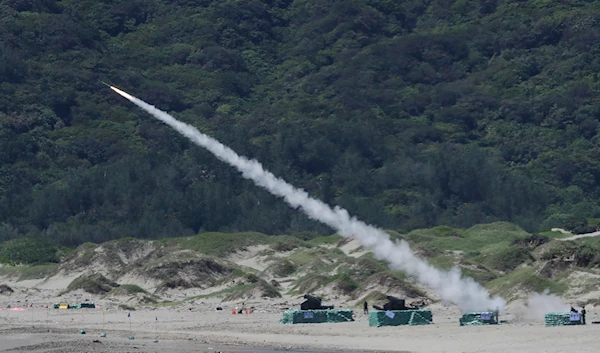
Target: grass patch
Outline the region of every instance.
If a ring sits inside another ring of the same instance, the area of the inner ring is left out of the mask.
[[[181,253],[173,253],[167,258],[161,258],[156,261],[146,264],[143,270],[144,274],[153,278],[164,281],[160,289],[181,287],[185,288],[198,287],[209,285],[216,285],[217,279],[231,274],[233,269],[228,267],[228,263],[209,257],[203,256],[193,252],[184,251]]]
[[[316,246],[325,245],[336,245],[344,238],[336,234],[333,235],[317,237],[306,242],[308,243],[308,244]]]
[[[499,277],[493,273],[489,271],[475,270],[468,268],[461,267],[461,272],[464,278],[465,277],[469,277],[476,281],[478,283],[482,285],[484,285],[493,280]]]
[[[282,259],[284,260],[279,261],[274,267],[273,271],[276,276],[281,277],[287,277],[291,275],[296,272],[297,268],[297,266],[293,263],[287,259]]]
[[[317,248],[305,249],[299,249],[291,254],[287,257],[288,259],[299,266],[309,265],[317,260],[330,261],[336,262],[340,260],[347,259],[347,256],[341,250],[337,249],[327,249],[316,247]]]
[[[515,240],[527,237],[531,235],[512,223],[498,222],[489,224],[477,225],[465,230],[460,230],[447,227],[437,227],[430,229],[415,230],[406,235],[407,240],[414,244],[422,246],[430,245],[436,248],[448,251],[479,252],[483,254],[490,254],[504,249],[511,245]]]
[[[361,298],[360,299],[355,306],[356,307],[363,307],[363,302],[367,301],[369,306],[373,303],[383,302],[387,302],[387,295],[379,291],[374,291],[370,292]]]
[[[362,283],[371,284],[376,284],[377,286],[387,288],[391,291],[401,291],[405,293],[407,297],[426,297],[426,293],[409,282],[403,272],[389,270],[384,272],[376,273],[360,282]]]
[[[153,294],[151,294],[142,288],[136,285],[132,284],[123,284],[118,287],[114,288],[108,293],[104,297],[113,296],[136,297],[142,303],[148,303],[152,304],[156,303],[159,297]]]
[[[342,273],[331,277],[326,280],[322,285],[326,285],[330,283],[335,282],[335,286],[337,290],[339,290],[342,294],[349,295],[351,294],[361,286],[356,280],[346,273]]]
[[[104,294],[112,291],[114,287],[118,287],[119,285],[109,280],[100,274],[96,274],[89,276],[83,275],[79,277],[72,281],[64,292],[59,295],[80,289],[88,293],[95,294]]]
[[[278,238],[270,237],[264,234],[252,232],[242,233],[223,233],[211,232],[209,233],[202,233],[192,237],[168,239],[165,243],[169,245],[175,245],[185,249],[193,250],[205,254],[218,257],[225,256],[244,248],[255,245],[264,244],[270,244]]]
[[[277,288],[271,284],[261,279],[254,283],[237,284],[239,285],[211,293],[188,298],[184,301],[190,301],[198,299],[211,298],[220,298],[224,301],[230,301],[247,298],[251,295],[255,295],[261,297],[277,298],[281,297],[281,294]]]
[[[551,247],[547,247],[540,257],[544,260],[573,258],[576,266],[583,268],[592,267],[600,265],[600,240],[596,239],[591,239],[588,241],[573,241],[553,242]]]
[[[528,249],[512,246],[505,249],[503,249],[495,253],[483,256],[480,256],[477,262],[482,264],[488,268],[505,272],[514,270],[515,268],[524,263],[530,263],[534,260]]]
[[[517,299],[513,297],[519,288],[527,292],[542,292],[547,289],[553,294],[562,295],[567,289],[567,284],[554,281],[535,274],[536,268],[534,267],[529,267],[516,270],[505,276],[496,279],[489,282],[486,286],[492,293],[501,295],[507,298]]]
[[[550,240],[566,238],[576,234],[565,234],[561,232],[548,230],[546,230],[538,233],[537,234],[541,236],[545,236],[549,238]]]
[[[135,294],[140,293],[145,294],[149,294],[147,291],[140,287],[136,285],[132,284],[123,284],[116,288],[114,289],[110,292],[114,292],[118,290],[129,294]]]
[[[294,237],[288,236],[281,236],[277,237],[272,237],[275,239],[272,244],[271,247],[274,251],[279,252],[288,252],[298,248],[305,247],[312,247],[311,245],[304,241],[300,239]]]
[[[75,249],[67,260],[72,262],[73,267],[86,267],[91,265],[95,254],[95,250],[98,246],[97,244],[86,242]]]
[[[0,262],[11,264],[29,264],[52,263],[57,263],[60,261],[59,254],[59,247],[40,239],[21,238],[19,239],[15,239],[0,243]]]
[[[456,265],[456,261],[454,257],[455,256],[447,255],[441,255],[436,257],[435,257],[428,260],[429,263],[433,266],[439,269],[447,270],[450,269]]]
[[[289,294],[311,293],[320,288],[328,282],[328,277],[321,274],[312,273],[303,277],[296,281],[296,283],[293,288],[293,290]]]
[[[46,278],[55,274],[59,266],[59,264],[50,263],[52,264],[28,265],[10,266],[6,266],[0,267],[0,276],[5,277],[14,277],[18,278],[17,281],[31,280],[38,279],[42,279]]]

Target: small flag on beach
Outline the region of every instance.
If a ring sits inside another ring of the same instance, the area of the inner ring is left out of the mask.
[[[128,317],[130,317],[130,313],[128,313]]]
[[[156,322],[158,319],[156,316],[155,318]]]
[[[102,312],[103,317],[104,316],[104,312]]]

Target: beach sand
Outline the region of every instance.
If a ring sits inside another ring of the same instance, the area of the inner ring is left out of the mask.
[[[358,352],[363,351],[381,351],[432,353],[456,353],[495,352],[499,353],[542,352],[565,352],[573,350],[580,352],[597,352],[599,325],[588,324],[596,312],[590,312],[587,326],[544,327],[543,318],[536,322],[519,322],[497,325],[459,327],[459,313],[456,309],[433,305],[434,324],[422,326],[369,327],[367,317],[359,310],[355,310],[355,322],[337,323],[284,325],[278,323],[282,310],[276,310],[267,302],[253,304],[255,311],[251,314],[231,314],[231,306],[222,311],[214,310],[218,303],[200,302],[177,308],[156,308],[131,311],[131,323],[125,310],[103,308],[100,302],[100,309],[66,310],[37,308],[18,311],[0,310],[0,351],[23,352],[262,352],[268,350],[285,350],[321,352],[326,351]],[[518,321],[509,309],[502,319]],[[107,338],[100,338],[100,332],[106,332]],[[80,328],[86,330],[85,336],[79,333]],[[128,339],[133,334],[134,340]]]
[[[19,280],[18,276],[0,278],[0,284],[7,284],[13,291],[0,293],[0,351],[25,352],[261,352],[268,350],[322,352],[363,352],[466,353],[494,352],[505,353],[595,352],[599,351],[598,336],[600,325],[591,324],[599,315],[598,307],[587,305],[588,326],[544,327],[544,312],[525,311],[523,299],[511,302],[500,316],[507,324],[463,327],[459,325],[460,312],[457,307],[434,300],[427,308],[432,310],[434,324],[422,326],[369,327],[367,316],[362,313],[362,302],[356,298],[341,295],[330,288],[323,289],[325,296],[324,305],[333,305],[337,308],[355,308],[355,322],[284,325],[279,323],[284,311],[299,308],[304,299],[292,290],[293,278],[276,278],[281,287],[282,298],[266,298],[256,293],[244,293],[243,299],[223,303],[213,294],[227,289],[227,283],[205,288],[177,288],[160,291],[160,298],[154,295],[160,282],[143,273],[136,272],[145,255],[155,247],[136,244],[135,252],[117,252],[122,262],[129,265],[118,270],[105,254],[113,250],[103,247],[95,248],[93,259],[80,266],[71,261],[64,262],[50,278]],[[137,285],[148,292],[123,294],[119,291],[94,295],[80,290],[66,290],[71,282],[83,274],[101,273],[122,284]],[[558,307],[579,306],[583,302],[594,302],[600,294],[599,290],[589,290],[589,284],[597,281],[600,275],[577,271],[571,275],[570,296]],[[260,272],[265,280],[271,280],[265,267],[269,262],[260,254],[266,247],[257,246],[235,253],[228,258],[233,264]],[[99,309],[53,309],[53,303],[78,304],[86,301],[95,302]],[[354,240],[341,244],[342,251],[355,255],[359,246]],[[232,310],[245,302],[245,307],[254,309],[252,314],[232,315]],[[387,293],[392,290],[372,283],[369,290]],[[402,297],[402,293],[393,289],[392,294]],[[78,333],[82,328],[86,331],[85,335]],[[432,301],[436,295],[428,293]],[[104,331],[108,337],[99,337]],[[545,306],[542,310],[555,310]],[[514,298],[520,293],[511,293]]]

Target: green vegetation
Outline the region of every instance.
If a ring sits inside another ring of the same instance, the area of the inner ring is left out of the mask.
[[[267,234],[292,234],[307,239],[332,232],[246,180],[235,171],[108,90],[100,81],[113,83],[219,139],[243,155],[260,160],[269,170],[326,202],[342,206],[362,220],[403,232],[440,225],[464,228],[481,223],[507,220],[531,232],[562,226],[580,232],[594,228],[600,216],[600,180],[598,102],[600,58],[596,56],[600,11],[598,2],[579,0],[564,2],[490,0],[477,2],[449,1],[330,0],[326,2],[279,0],[134,1],[44,0],[0,3],[0,217],[0,241],[39,236],[70,247],[86,242],[99,243],[127,235],[137,238],[162,238],[210,232],[258,231]]]
[[[248,298],[252,293],[260,297],[277,298],[282,296],[278,289],[274,286],[261,279],[257,281],[243,284],[238,284],[229,288],[204,295],[196,296],[185,300],[187,301],[205,298],[212,298],[214,297],[221,298],[226,301],[230,301],[235,300]]]
[[[59,248],[55,245],[51,244],[47,241],[35,239],[21,238],[0,243],[0,262],[12,264],[26,264],[59,263]]]
[[[301,240],[297,238],[291,237],[278,237],[279,239],[272,244],[271,248],[277,252],[286,252],[291,251],[299,247],[309,247],[310,244]]]
[[[547,260],[569,258],[573,259],[576,266],[583,267],[594,267],[600,265],[600,254],[598,251],[600,248],[600,243],[596,241],[588,243],[583,242],[579,243],[571,242],[563,242],[560,246],[552,247],[542,254],[541,259]]]
[[[312,239],[307,242],[308,244],[317,246],[322,245],[336,245],[343,239],[340,235],[332,234],[334,235],[316,237],[316,238]]]
[[[297,266],[293,263],[286,259],[284,259],[277,263],[274,269],[274,274],[279,277],[287,277],[293,274],[297,270]]]
[[[140,293],[145,294],[149,294],[147,291],[140,287],[136,285],[130,284],[121,284],[118,288],[119,291],[122,291],[131,294],[135,294]],[[117,289],[113,289],[113,291],[111,292],[113,292]]]
[[[136,297],[140,302],[145,304],[152,303],[156,303],[159,298],[155,295],[148,292],[142,288],[136,285],[128,284],[122,284],[108,292],[105,296],[117,296]]]
[[[79,277],[70,284],[67,291],[80,290],[97,294],[135,296],[140,302],[153,304],[160,299],[154,295],[175,288],[201,288],[209,291],[215,286],[223,286],[212,293],[196,298],[215,297],[230,300],[260,296],[277,297],[283,293],[300,296],[304,293],[346,295],[355,300],[376,295],[377,291],[388,294],[428,300],[428,295],[403,273],[389,268],[388,263],[376,259],[372,253],[342,252],[343,243],[338,236],[319,237],[306,241],[285,236],[269,236],[257,233],[232,233],[223,235],[211,233],[190,237],[167,238],[157,242],[133,239],[117,240],[98,245],[89,243],[82,244],[60,263],[33,265],[0,265],[0,276],[20,279],[44,279],[63,270],[68,271],[78,266],[110,266],[115,274],[131,273],[161,282],[153,295],[135,285],[116,285],[99,274]],[[573,241],[564,241],[555,233],[528,233],[513,224],[501,222],[458,229],[445,226],[411,231],[406,234],[390,232],[393,239],[405,239],[417,253],[428,258],[430,265],[445,269],[457,267],[466,275],[495,292],[514,300],[527,292],[548,289],[554,293],[589,291],[598,287],[596,276],[600,263],[600,238],[584,238]],[[246,260],[246,256],[258,256],[255,260],[266,265],[264,270],[247,268],[224,258],[229,254],[238,236],[237,250],[250,246],[265,247],[268,251],[241,253],[239,258]],[[293,247],[279,247],[287,241],[293,242]],[[177,305],[163,302],[155,305]],[[576,277],[570,276],[577,270]]]
[[[345,295],[349,295],[357,289],[359,288],[360,284],[346,273],[340,273],[327,279],[322,285],[326,285],[330,283],[335,283],[335,286],[338,291]]]
[[[361,307],[363,306],[363,302],[366,301],[371,305],[375,303],[382,302],[387,302],[387,295],[389,295],[390,294],[385,294],[378,291],[373,291],[363,297],[357,302],[356,307]]]
[[[38,279],[43,279],[55,274],[60,264],[42,264],[40,265],[33,265],[11,266],[4,266],[0,267],[0,277],[16,277],[18,281]]]
[[[493,280],[488,283],[486,287],[490,289],[492,293],[499,294],[510,300],[515,298],[518,294],[518,290],[526,292],[536,292],[540,293],[547,289],[548,289],[550,293],[560,295],[564,293],[568,287],[566,283],[548,279],[539,275],[535,274],[536,268],[531,267],[519,269],[511,273],[504,277]]]
[[[224,256],[239,250],[242,250],[249,246],[268,243],[272,240],[269,237],[260,233],[202,233],[192,237],[167,239],[166,245],[176,245],[181,248],[197,251],[206,254],[219,257]]]
[[[119,285],[109,280],[100,274],[95,274],[91,275],[83,275],[77,278],[70,283],[67,288],[65,292],[69,292],[77,290],[82,290],[88,293],[93,294],[104,294],[112,291],[114,287],[118,287]]]

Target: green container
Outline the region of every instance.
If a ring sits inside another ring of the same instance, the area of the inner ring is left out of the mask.
[[[374,310],[369,313],[369,326],[379,327],[382,326],[416,325],[423,325],[432,324],[432,314],[431,310],[400,310],[388,311]]]
[[[330,322],[334,323],[339,322],[345,322],[354,321],[353,316],[353,310],[341,310],[333,309],[331,310],[289,310],[283,313],[283,317],[280,321],[280,323],[285,324],[312,323],[319,323]]]
[[[472,313],[467,313],[462,316],[459,321],[461,326],[485,325],[494,324],[498,324],[497,318],[494,312],[470,312]]]
[[[578,313],[565,312],[567,313],[547,313],[545,316],[545,326],[557,326],[578,325],[582,325],[581,315]]]
[[[80,308],[94,308],[96,307],[94,303],[86,302],[87,303],[82,303],[80,304]]]

